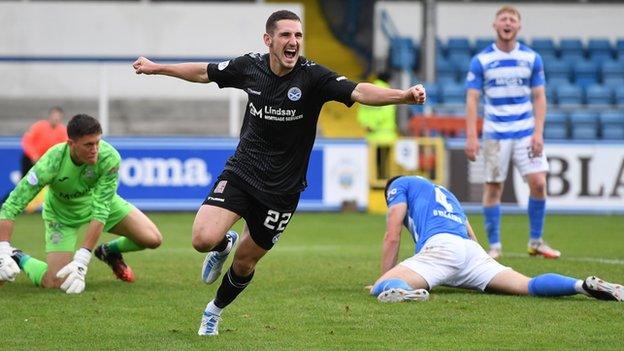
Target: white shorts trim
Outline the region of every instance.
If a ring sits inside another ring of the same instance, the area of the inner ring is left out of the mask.
[[[492,139],[483,140],[483,153],[485,164],[485,182],[491,182],[500,183],[504,182],[507,176],[510,161],[511,159],[522,176],[533,173],[544,172],[548,172],[549,168],[545,152],[534,158],[531,152],[531,136],[518,139],[502,139],[498,140]]]
[[[502,265],[490,257],[477,242],[451,234],[442,233],[435,235],[429,239],[419,253],[405,260],[399,264],[421,275],[428,284],[430,289],[440,285],[473,289],[484,291],[488,283],[500,272],[511,268]]]

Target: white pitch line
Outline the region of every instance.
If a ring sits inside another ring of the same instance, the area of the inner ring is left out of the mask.
[[[312,252],[316,251],[321,252],[334,252],[342,250],[342,245],[288,245],[290,246],[277,247],[273,249],[276,254],[280,252],[288,253],[289,252]],[[616,265],[624,265],[624,259],[601,258],[597,257],[571,257],[565,255],[556,260],[582,262],[586,262]],[[190,247],[188,248],[169,248],[162,250],[150,250],[145,253],[149,254],[162,255],[163,252],[178,253],[194,253],[202,255]],[[519,258],[524,258],[528,259],[532,258],[526,253],[510,252],[504,252],[502,257]]]
[[[615,259],[592,257],[570,257],[565,255],[556,260],[572,261],[581,262],[587,262],[607,264],[616,265],[624,265],[624,259]],[[516,253],[514,252],[510,253],[504,252],[502,257],[521,258],[529,258],[528,254],[524,253]]]

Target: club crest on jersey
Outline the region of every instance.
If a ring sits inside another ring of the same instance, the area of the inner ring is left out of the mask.
[[[301,98],[302,94],[301,90],[297,87],[293,87],[289,89],[287,94],[288,98],[292,101],[297,101]]]
[[[88,168],[85,170],[84,177],[87,178],[95,178],[95,172],[92,168]]]

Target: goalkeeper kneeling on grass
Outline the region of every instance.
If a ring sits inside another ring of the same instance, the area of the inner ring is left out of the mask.
[[[401,176],[390,179],[386,186],[385,194],[388,207],[387,222],[381,262],[382,274],[370,291],[380,302],[397,302],[415,300],[427,300],[431,289],[439,285],[458,287],[503,294],[541,296],[561,296],[581,294],[604,300],[622,301],[624,290],[622,285],[610,283],[594,276],[589,277],[583,280],[552,273],[544,274],[531,278],[502,265],[487,254],[477,242],[476,238],[456,197],[446,189],[423,178],[414,176]],[[416,250],[413,256],[397,264],[401,229],[405,224],[415,242]]]
[[[96,257],[110,266],[117,278],[129,282],[135,281],[134,274],[123,260],[122,253],[158,247],[162,241],[162,236],[153,222],[143,213],[116,194],[118,183],[118,171],[121,160],[119,153],[106,141],[101,140],[102,130],[98,121],[90,116],[81,113],[70,120],[67,127],[69,140],[51,147],[18,184],[0,210],[0,282],[13,281],[22,270],[35,285],[50,288],[60,288],[67,293],[81,293],[85,288],[85,275],[93,252]],[[46,184],[50,187],[45,198],[42,215],[45,225],[45,250],[47,254],[47,263],[32,257],[10,245],[15,218]],[[103,231],[121,235],[116,240],[95,247]],[[88,223],[84,240],[80,248],[76,251],[77,229]]]

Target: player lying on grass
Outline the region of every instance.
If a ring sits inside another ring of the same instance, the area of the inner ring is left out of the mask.
[[[52,146],[18,184],[0,210],[0,282],[13,281],[22,269],[35,285],[50,288],[60,288],[68,293],[81,293],[85,287],[85,277],[92,252],[103,230],[122,236],[112,241],[98,246],[95,250],[96,257],[109,265],[119,279],[129,282],[135,281],[132,269],[125,264],[121,253],[159,247],[163,239],[156,226],[147,216],[116,194],[118,183],[118,171],[121,159],[119,153],[106,141],[101,140],[102,130],[98,120],[87,115],[81,114],[73,117],[67,125],[69,141]],[[45,247],[47,255],[47,263],[34,258],[10,246],[14,219],[46,184],[50,187],[45,199],[42,215],[45,225]],[[83,245],[72,255],[76,245],[78,228],[88,223]]]
[[[519,295],[544,296],[561,296],[582,294],[603,300],[622,301],[623,286],[610,283],[593,276],[583,280],[552,273],[544,274],[531,278],[502,265],[489,256],[477,242],[476,238],[456,197],[444,187],[436,185],[421,177],[413,176],[399,176],[389,180],[386,186],[385,193],[388,206],[386,231],[383,246],[381,266],[382,274],[370,291],[380,302],[397,302],[413,300],[427,300],[431,289],[439,285],[473,289],[486,292]],[[402,224],[405,225],[411,234],[416,246],[415,255],[397,264]]]

